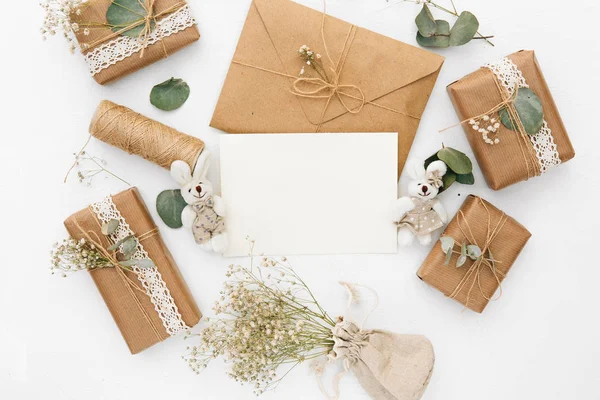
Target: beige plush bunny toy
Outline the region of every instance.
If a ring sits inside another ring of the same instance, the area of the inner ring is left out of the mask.
[[[432,242],[432,233],[443,226],[447,221],[447,214],[441,202],[436,197],[443,184],[442,177],[447,173],[447,167],[444,161],[433,161],[425,170],[423,162],[411,161],[407,166],[409,175],[411,179],[408,186],[408,195],[398,199],[395,205],[396,216],[395,221],[399,227],[398,234],[398,243],[403,246],[412,245],[415,235],[423,246]]]

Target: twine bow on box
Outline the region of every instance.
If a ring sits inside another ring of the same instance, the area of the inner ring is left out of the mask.
[[[490,248],[508,220],[508,216],[503,212],[496,224],[492,227],[491,213],[488,207],[481,198],[476,198],[485,210],[487,215],[485,242],[481,246],[478,242],[462,210],[459,210],[457,217],[457,224],[465,239],[460,247],[461,251],[454,250],[457,241],[453,238],[447,237],[441,237],[442,249],[447,255],[447,265],[453,254],[459,254],[456,266],[459,268],[463,266],[467,259],[471,258],[473,262],[454,290],[448,297],[455,299],[467,286],[471,281],[466,297],[465,307],[468,307],[472,292],[477,283],[480,293],[486,300],[490,301],[499,299],[502,295],[502,289],[501,282],[504,278],[506,274],[496,268],[496,264],[502,262],[494,259]],[[488,295],[484,290],[481,283],[481,275],[488,269],[498,284],[499,292],[498,296],[494,299],[493,294]],[[451,242],[443,243],[447,240],[451,240]]]
[[[121,26],[113,26],[106,22],[99,23],[97,22],[78,22],[79,27],[92,28],[110,28],[112,32],[97,39],[89,43],[82,44],[83,50],[89,50],[105,42],[118,37],[126,32],[141,26],[142,28],[137,38],[138,41],[142,43],[142,48],[140,54],[140,58],[142,58],[145,50],[149,44],[149,38],[153,28],[159,19],[176,12],[187,6],[186,2],[181,1],[163,10],[157,12],[155,8],[155,4],[157,0],[138,0],[138,1],[145,14],[140,14],[133,10],[127,8],[118,2],[112,2],[114,6],[120,7],[134,14],[138,14],[140,18],[125,25]],[[168,56],[167,48],[161,39],[162,46],[166,57]],[[83,3],[87,8],[94,2]],[[112,29],[117,27],[121,29],[114,31]],[[78,9],[76,13],[77,13],[82,9]]]

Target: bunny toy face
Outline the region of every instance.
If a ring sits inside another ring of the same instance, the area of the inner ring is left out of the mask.
[[[190,183],[182,187],[181,192],[183,199],[189,204],[194,204],[199,202],[204,201],[212,197],[213,193],[213,186],[209,181],[192,179]]]
[[[434,161],[425,169],[422,162],[416,163],[416,162],[409,166],[409,170],[408,170],[411,180],[408,185],[408,196],[415,197],[424,200],[430,200],[435,198],[439,194],[439,189],[443,184],[442,178],[447,171],[447,167],[445,163],[441,161]]]
[[[192,174],[189,166],[186,162],[178,160],[172,163],[171,170],[171,176],[181,185],[181,195],[188,204],[195,204],[206,200],[212,197],[214,192],[212,183],[207,180],[207,176],[210,160],[208,153],[203,153],[204,157],[201,156],[195,166],[193,174]]]

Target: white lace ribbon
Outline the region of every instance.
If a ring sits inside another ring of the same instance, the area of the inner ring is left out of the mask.
[[[561,162],[556,144],[555,144],[551,129],[545,119],[543,125],[539,132],[534,135],[528,135],[534,148],[539,164],[541,174],[545,173],[550,169],[560,164]],[[519,88],[530,88],[522,73],[514,62],[505,57],[500,62],[483,65],[492,71],[510,96],[513,94],[517,83]]]
[[[172,336],[189,329],[184,322],[172,297],[169,290],[160,273],[156,267],[148,268],[140,268],[134,265],[132,268],[146,293],[148,295],[168,334]],[[117,208],[110,196],[99,202],[93,203],[91,206],[101,223],[106,223],[113,219],[119,220],[119,225],[116,231],[111,235],[111,239],[115,242],[134,234],[130,227]],[[138,241],[137,249],[132,258],[138,260],[145,259],[149,259],[149,255],[140,242]]]
[[[103,44],[84,54],[92,76],[113,65],[141,51],[144,47],[145,40],[126,36],[120,36]],[[157,22],[155,28],[148,34],[147,41],[147,46],[152,45],[167,37],[184,30],[196,24],[196,19],[192,16],[190,6],[186,5]]]

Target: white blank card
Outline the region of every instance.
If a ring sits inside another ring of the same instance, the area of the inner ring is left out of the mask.
[[[247,237],[255,241],[254,254],[272,255],[362,253],[393,253],[397,251],[396,230],[390,210],[397,197],[397,160],[398,146],[396,133],[320,133],[316,134],[229,134],[221,136],[220,154],[222,195],[227,209],[225,220],[230,242],[225,256],[246,256],[250,252]]]

